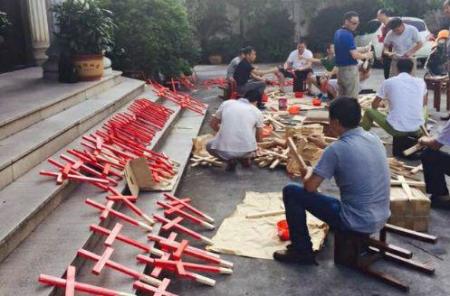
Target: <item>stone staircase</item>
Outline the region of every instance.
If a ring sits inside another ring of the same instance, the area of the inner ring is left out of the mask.
[[[158,133],[149,148],[163,152],[181,164],[175,192],[189,157],[193,137],[197,136],[205,116],[182,110],[171,102],[160,99],[143,82],[122,77],[116,71],[112,76],[95,83],[70,86],[72,90],[64,92],[56,85],[49,85],[54,91],[50,92],[43,86],[36,87],[34,97],[38,98],[40,94],[48,94],[48,99],[37,102],[31,110],[12,112],[14,116],[7,117],[0,111],[0,198],[0,295],[49,295],[61,292],[38,284],[37,279],[40,273],[63,277],[69,263],[78,267],[77,280],[126,292],[133,293],[133,280],[107,268],[100,276],[95,277],[90,272],[91,264],[76,256],[78,249],[83,248],[102,255],[104,247],[99,242],[99,237],[89,231],[89,225],[99,223],[98,212],[84,203],[86,197],[104,204],[106,194],[93,186],[66,181],[61,185],[55,185],[54,179],[40,176],[39,170],[55,170],[45,161],[50,157],[58,159],[60,154],[69,149],[80,148],[80,137],[99,128],[108,117],[119,111],[124,111],[129,103],[138,98],[146,98],[166,106],[175,111],[162,131]],[[113,259],[133,269],[143,271],[146,266],[136,265],[136,250],[120,244],[114,247]],[[155,201],[161,197],[161,193],[143,192],[136,204],[150,215],[160,210],[155,208]],[[147,242],[145,233],[128,225],[124,225],[123,233],[142,242]],[[100,224],[110,229],[117,221],[108,218]],[[10,89],[8,94],[19,93],[23,96],[31,96],[26,92]],[[122,180],[117,189],[125,193],[126,185]],[[125,208],[119,208],[122,212],[134,216]],[[0,92],[1,105],[3,92]]]

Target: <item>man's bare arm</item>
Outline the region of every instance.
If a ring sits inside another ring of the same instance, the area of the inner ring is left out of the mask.
[[[263,138],[263,128],[256,128],[256,138],[257,142],[262,142]]]
[[[304,189],[309,192],[317,192],[318,189],[322,182],[323,182],[324,178],[313,173],[311,176],[303,180]]]
[[[216,116],[212,116],[210,123],[210,127],[216,132],[218,132],[220,128],[220,122],[221,124],[220,118],[219,120]]]
[[[377,109],[379,108],[381,101],[382,103],[382,98],[381,98],[377,96],[372,102],[372,109],[378,110]]]

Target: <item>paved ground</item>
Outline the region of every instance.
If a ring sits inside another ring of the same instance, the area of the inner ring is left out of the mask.
[[[287,295],[402,295],[403,293],[363,275],[346,268],[335,266],[333,262],[333,235],[329,235],[325,246],[318,258],[320,266],[314,267],[304,267],[284,265],[271,260],[260,260],[240,257],[226,256],[235,263],[234,275],[218,277],[217,285],[213,288],[205,287],[186,281],[175,281],[169,290],[184,295]],[[257,168],[245,169],[239,167],[235,173],[229,173],[217,168],[189,168],[183,180],[179,195],[193,197],[195,204],[215,217],[218,224],[233,212],[237,204],[241,202],[246,191],[268,192],[281,190],[284,185],[290,181],[283,170],[272,171]],[[430,232],[439,235],[440,242],[436,245],[429,245],[407,240],[393,240],[396,244],[411,249],[420,260],[432,262],[437,268],[436,275],[432,277],[402,269],[392,264],[377,263],[379,268],[392,274],[410,284],[411,288],[409,295],[450,295],[450,259],[448,255],[450,248],[450,235],[448,227],[450,221],[449,212],[432,209]],[[217,97],[218,91],[213,89],[199,92],[195,95],[210,104],[210,113],[214,112],[221,102]],[[200,79],[223,76],[224,68],[220,66],[203,66],[196,69]],[[382,79],[380,70],[375,70],[370,83],[375,89]],[[325,192],[337,195],[336,186],[329,182],[322,186]],[[201,133],[206,133],[210,131],[205,123]],[[383,138],[390,140],[385,134],[379,133]],[[438,114],[432,113],[433,118],[437,118]]]

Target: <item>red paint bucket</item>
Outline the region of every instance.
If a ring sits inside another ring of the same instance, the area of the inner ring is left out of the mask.
[[[279,108],[277,108],[281,111],[283,111],[287,110],[288,106],[288,102],[287,98],[279,98]]]
[[[304,97],[304,93],[302,92],[295,92],[295,98],[303,98]]]
[[[282,220],[278,222],[277,223],[277,232],[280,239],[280,240],[284,241],[288,241],[290,239],[288,225],[287,220]]]

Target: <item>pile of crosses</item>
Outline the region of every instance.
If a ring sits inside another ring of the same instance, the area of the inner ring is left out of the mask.
[[[191,205],[191,199],[187,198],[181,199],[169,194],[164,194],[164,199],[157,201],[157,205],[164,210],[164,215],[154,214],[152,218],[145,214],[135,204],[138,197],[121,195],[116,192],[115,195],[107,195],[105,205],[87,198],[86,203],[99,211],[99,218],[100,222],[111,216],[118,221],[111,230],[96,224],[90,225],[90,231],[103,239],[104,250],[102,254],[97,254],[82,248],[77,251],[77,256],[96,263],[92,269],[92,274],[99,275],[107,269],[112,270],[129,278],[133,281],[133,288],[147,295],[154,295],[177,296],[167,290],[171,280],[160,276],[163,271],[167,272],[178,278],[190,280],[213,287],[217,281],[200,273],[232,275],[233,263],[222,259],[219,255],[191,246],[190,241],[185,239],[177,240],[177,236],[182,233],[194,239],[207,244],[212,244],[210,239],[182,225],[183,220],[199,225],[208,230],[213,229],[214,219]],[[69,265],[66,275],[66,279],[59,278],[43,274],[39,276],[39,282],[44,285],[53,286],[65,289],[65,295],[75,295],[75,291],[87,293],[94,295],[117,295],[128,296],[133,294],[126,293],[75,281],[75,267]],[[112,259],[115,249],[120,245],[125,245],[136,250],[136,261],[152,267],[151,273],[147,274],[132,269]],[[148,232],[148,242],[143,242],[133,239],[122,232],[124,226],[120,222],[126,223],[142,229]],[[122,202],[135,213],[136,218],[131,217],[112,208],[115,202]],[[161,229],[170,234],[166,237],[152,233],[154,223],[161,223]],[[187,258],[193,258],[203,263],[190,263]]]
[[[194,98],[188,94],[179,92],[177,92],[175,87],[173,84],[173,90],[158,83],[154,81],[147,81],[147,83],[153,87],[155,91],[158,96],[171,101],[178,105],[183,109],[188,109],[197,113],[204,115],[206,111],[207,105]]]
[[[187,221],[209,230],[214,228],[214,219],[192,206],[190,198],[181,199],[165,193],[164,199],[157,201],[157,206],[163,210],[164,215],[145,213],[136,203],[138,196],[124,195],[117,189],[128,161],[143,157],[147,162],[155,183],[163,182],[175,177],[177,173],[177,164],[165,155],[146,148],[153,142],[155,135],[167,125],[174,111],[146,99],[138,99],[131,104],[126,112],[116,114],[99,129],[92,133],[82,137],[80,149],[70,149],[60,156],[61,161],[50,158],[48,162],[55,167],[57,171],[41,171],[40,175],[55,177],[57,185],[70,180],[87,183],[103,190],[106,194],[105,204],[87,198],[85,203],[98,211],[100,223],[110,218],[117,222],[111,230],[98,225],[90,225],[90,231],[105,238],[103,254],[97,254],[84,249],[79,249],[76,256],[96,262],[91,272],[99,276],[107,267],[133,279],[133,287],[137,290],[154,295],[175,296],[166,290],[171,280],[160,277],[161,271],[170,271],[177,277],[193,280],[211,286],[216,285],[214,280],[198,273],[211,273],[232,274],[232,263],[221,259],[220,256],[191,246],[188,240],[175,240],[179,232],[207,244],[212,244],[211,240],[183,225]],[[74,295],[75,291],[98,295],[133,295],[75,281],[75,266],[68,266],[65,280],[44,274],[39,277],[40,283],[65,289],[65,295]],[[152,266],[154,271],[149,275],[134,270],[112,259],[114,252],[113,244],[120,242],[134,248],[139,252],[136,257],[137,262]],[[168,238],[149,233],[149,242],[140,242],[122,233],[123,222],[151,233],[155,223],[161,224],[161,230],[170,231]],[[169,96],[171,100],[179,102],[183,107],[204,114],[206,106],[194,100],[160,87],[160,95]],[[203,260],[204,264],[191,263],[185,260],[185,256]],[[121,208],[129,209],[132,216],[120,212]],[[118,203],[124,206],[119,208]]]
[[[65,154],[59,156],[66,163],[62,163],[57,160],[51,158],[47,161],[55,167],[58,171],[41,171],[39,174],[56,178],[56,183],[61,184],[66,180],[74,180],[80,182],[86,182],[108,192],[113,192],[123,174],[125,167],[130,160],[142,157],[146,159],[154,181],[156,184],[173,179],[177,173],[177,164],[169,159],[166,155],[145,148],[151,144],[157,132],[161,131],[175,111],[146,99],[137,99],[128,108],[128,112],[118,113],[106,122],[102,127],[91,134],[82,136],[81,144],[85,149],[68,149]]]

